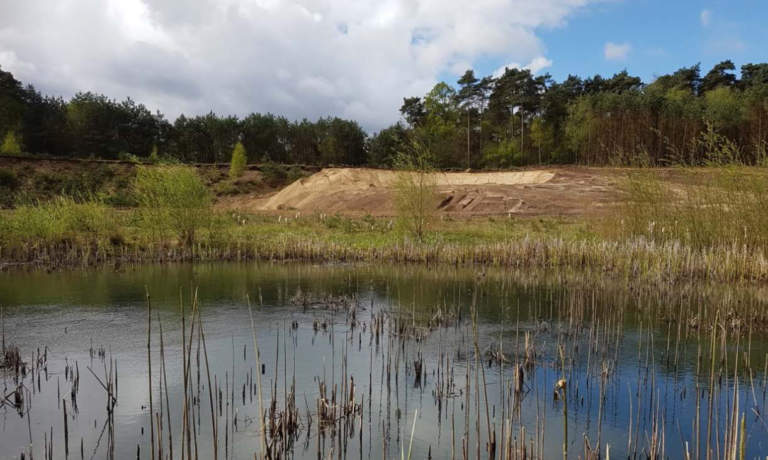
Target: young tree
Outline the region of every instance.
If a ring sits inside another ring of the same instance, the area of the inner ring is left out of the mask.
[[[423,241],[429,228],[436,209],[437,201],[435,174],[432,164],[432,156],[430,150],[420,141],[414,140],[407,151],[398,152],[395,161],[395,165],[399,170],[395,186],[396,196],[396,205],[400,224],[403,229],[411,234],[419,241]]]
[[[0,154],[6,155],[17,156],[22,154],[21,146],[17,139],[14,131],[8,131],[5,136],[1,145],[0,146]]]
[[[247,156],[246,151],[242,143],[238,141],[235,146],[232,155],[230,167],[229,175],[231,179],[235,179],[243,175],[246,168],[247,162]]]
[[[179,240],[182,245],[188,247],[192,246],[199,230],[207,225],[212,217],[211,198],[209,191],[194,168],[186,166],[163,166],[153,167],[139,166],[133,186],[134,195],[139,205],[141,215],[145,225],[154,232],[157,238],[171,231]]]

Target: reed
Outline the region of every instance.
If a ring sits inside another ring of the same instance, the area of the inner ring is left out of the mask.
[[[199,241],[193,248],[173,244],[148,246],[140,243],[115,246],[98,239],[75,241],[67,239],[55,241],[37,240],[25,244],[0,247],[0,253],[6,262],[48,267],[138,263],[164,263],[184,261],[245,261],[262,260],[271,261],[344,262],[403,263],[412,264],[505,267],[519,269],[549,269],[595,271],[617,277],[674,282],[689,280],[749,282],[753,283],[768,280],[768,257],[762,248],[734,245],[698,249],[673,241],[652,241],[641,237],[622,241],[525,236],[518,239],[487,243],[431,245],[399,240],[383,245],[361,242],[357,245],[309,236],[284,234],[278,236],[267,234],[260,238],[232,241],[225,243]]]

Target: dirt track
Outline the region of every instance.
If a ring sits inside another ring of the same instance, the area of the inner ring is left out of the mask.
[[[554,216],[598,214],[608,211],[617,200],[616,182],[619,175],[615,169],[569,167],[524,170],[511,172],[437,173],[435,179],[440,197],[439,212],[457,216],[508,215],[531,216]],[[384,170],[345,168],[329,168],[296,182],[269,196],[241,196],[225,202],[222,206],[253,212],[300,211],[304,213],[317,213],[361,215],[366,214],[385,216],[394,214],[393,186],[398,177],[396,172]]]

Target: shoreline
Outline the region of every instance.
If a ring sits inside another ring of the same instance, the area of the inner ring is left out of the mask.
[[[760,284],[768,282],[768,259],[762,251],[734,247],[726,248],[695,249],[676,243],[654,243],[640,239],[624,241],[524,237],[520,239],[476,244],[434,244],[403,241],[399,243],[379,245],[352,245],[346,242],[296,238],[296,236],[258,242],[236,242],[218,245],[198,244],[188,248],[166,244],[155,247],[131,245],[106,246],[100,242],[80,243],[66,243],[10,248],[0,247],[0,271],[9,271],[19,267],[48,270],[130,264],[163,264],[183,262],[243,262],[256,261],[322,263],[368,263],[385,262],[436,266],[489,267],[515,269],[581,270],[601,273],[606,276],[631,280],[651,280],[673,283],[684,281],[738,282]]]

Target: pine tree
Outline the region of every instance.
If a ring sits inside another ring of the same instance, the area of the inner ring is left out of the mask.
[[[242,143],[238,142],[235,146],[232,154],[230,170],[229,174],[231,179],[235,179],[239,177],[244,173],[246,166],[247,162],[247,158],[246,151]]]
[[[22,154],[21,146],[16,137],[14,131],[8,131],[0,147],[0,154],[4,155],[17,156]]]

